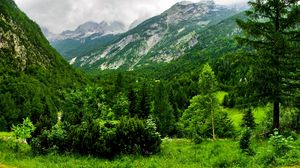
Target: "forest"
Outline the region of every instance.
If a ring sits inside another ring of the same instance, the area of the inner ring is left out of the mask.
[[[0,54],[6,57],[0,58],[0,167],[169,167],[300,167],[300,64],[299,49],[300,31],[300,9],[299,2],[295,0],[273,0],[267,1],[259,0],[249,2],[251,8],[245,12],[245,19],[237,19],[236,22],[242,31],[227,50],[216,51],[212,49],[195,48],[176,61],[166,64],[158,64],[139,68],[133,71],[113,70],[84,72],[67,65],[51,47],[44,37],[32,38],[33,43],[42,43],[41,51],[55,55],[56,64],[44,66],[33,64],[20,71],[7,63],[14,53],[1,48]],[[33,23],[28,22],[23,14],[9,9],[11,4],[7,2],[0,2],[0,10],[9,12],[1,14],[16,18],[24,26],[28,25],[28,36],[36,37],[34,31],[42,32]],[[1,21],[0,33],[6,28]],[[225,44],[229,42],[224,40],[219,44]]]

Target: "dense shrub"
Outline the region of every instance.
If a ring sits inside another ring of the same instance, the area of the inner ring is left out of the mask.
[[[243,132],[242,133],[241,140],[240,138],[239,144],[240,148],[242,151],[248,153],[246,154],[251,154],[252,152],[251,147],[250,149],[251,140],[250,142],[251,134],[251,129],[249,128],[245,128]]]
[[[118,142],[118,146],[122,153],[129,154],[134,154],[138,153],[141,154],[146,155],[158,152],[160,150],[160,146],[161,140],[160,135],[156,130],[156,125],[153,121],[151,117],[146,121],[140,120],[136,118],[122,118],[116,132],[116,139]]]
[[[281,136],[276,128],[271,136],[269,140],[269,144],[272,145],[274,154],[277,156],[284,156],[289,150],[293,148],[293,144],[294,140],[292,137],[285,138],[282,134]]]
[[[156,126],[151,118],[145,121],[134,118],[122,118],[121,121],[96,119],[89,122],[82,122],[81,124],[71,125],[68,123],[59,123],[53,126],[51,130],[46,130],[40,135],[32,140],[30,144],[34,152],[38,154],[45,154],[49,152],[67,152],[83,154],[105,157],[112,157],[120,153],[133,154],[150,154],[158,152],[160,149],[161,137],[156,131]]]

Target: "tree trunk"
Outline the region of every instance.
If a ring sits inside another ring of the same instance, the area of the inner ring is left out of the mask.
[[[213,140],[215,140],[216,139],[215,132],[214,115],[214,106],[213,102],[214,104],[212,97],[211,100],[211,114],[212,122],[212,126]]]
[[[213,140],[217,139],[216,138],[215,134],[215,130],[214,117],[214,113],[212,110],[212,126]]]
[[[275,100],[273,106],[273,129],[279,129],[279,125],[280,127],[279,122],[279,116],[280,112],[279,105],[279,101],[277,100]]]

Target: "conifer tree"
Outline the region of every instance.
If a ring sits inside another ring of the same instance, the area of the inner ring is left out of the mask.
[[[137,115],[137,97],[135,92],[133,88],[131,87],[130,86],[127,97],[128,99],[128,111],[130,116],[133,117],[136,115]]]
[[[245,12],[248,17],[247,21],[237,20],[237,23],[244,32],[242,36],[237,38],[237,40],[241,45],[252,48],[244,56],[249,66],[249,76],[246,78],[248,91],[243,95],[246,95],[252,103],[265,102],[272,102],[273,106],[273,128],[279,128],[279,124],[280,104],[283,104],[294,99],[294,95],[300,86],[299,80],[300,76],[299,72],[300,62],[299,49],[300,33],[299,29],[300,17],[300,9],[298,0],[255,0],[249,2],[251,9]]]
[[[150,114],[151,106],[150,96],[148,91],[148,87],[146,83],[144,83],[141,89],[140,96],[141,94],[141,99],[139,104],[139,108],[140,112],[139,113],[139,117],[143,119],[147,119]]]
[[[169,101],[167,90],[162,82],[159,82],[156,92],[154,103],[154,114],[158,120],[158,124],[157,124],[159,132],[160,132],[162,136],[166,136],[171,134],[170,133],[174,130],[175,122],[175,118],[173,113],[173,109]]]
[[[242,121],[242,126],[247,128],[251,128],[251,129],[255,128],[256,124],[255,125],[255,121],[251,108],[249,108],[244,115]]]

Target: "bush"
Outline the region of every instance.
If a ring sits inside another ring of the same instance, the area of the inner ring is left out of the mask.
[[[156,126],[151,118],[145,121],[134,118],[122,118],[121,121],[96,119],[90,122],[82,122],[81,124],[73,125],[66,123],[59,123],[53,126],[51,130],[44,130],[42,134],[32,140],[30,144],[33,150],[37,154],[45,154],[51,152],[67,152],[91,155],[111,158],[116,155],[121,153],[128,154],[142,154],[146,155],[158,152],[160,148],[161,139],[159,134],[156,130]]]
[[[244,152],[251,155],[252,153],[253,155],[253,152],[251,148],[250,149],[251,140],[250,142],[251,134],[251,129],[249,128],[247,128],[243,131],[242,136],[239,143],[240,145],[240,149]]]
[[[140,120],[136,118],[122,118],[119,125],[117,129],[116,138],[118,142],[118,146],[121,151],[121,153],[128,154],[141,154],[146,155],[155,153],[160,151],[160,147],[161,141],[160,135],[156,130],[156,125],[153,121],[151,117],[145,121]]]
[[[31,138],[31,135],[32,133],[36,128],[32,123],[30,119],[28,118],[27,118],[23,120],[23,123],[16,126],[13,125],[13,128],[12,128],[14,136],[16,140],[16,146],[15,150],[18,151],[19,149],[19,144],[20,142],[25,140],[26,142],[26,139]]]
[[[289,150],[293,148],[293,144],[294,140],[292,137],[288,137],[288,138],[283,137],[283,135],[280,135],[277,129],[275,129],[273,134],[271,136],[269,140],[269,144],[272,145],[275,155],[280,156],[280,157],[285,155]]]

